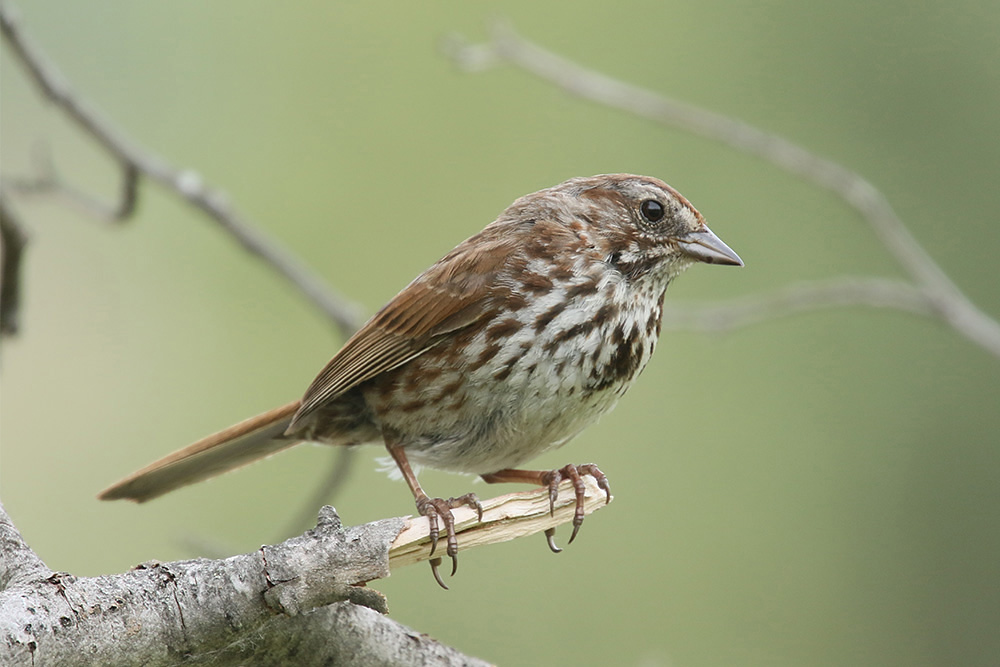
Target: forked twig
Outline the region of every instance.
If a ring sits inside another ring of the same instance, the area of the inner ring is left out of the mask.
[[[344,339],[360,326],[362,309],[331,289],[298,258],[256,227],[229,204],[221,193],[206,186],[197,172],[175,168],[162,158],[131,142],[75,91],[20,26],[16,9],[6,0],[0,0],[0,32],[12,53],[44,98],[50,101],[90,137],[115,161],[122,174],[117,201],[109,205],[64,183],[47,154],[40,156],[40,176],[32,179],[5,179],[0,182],[0,236],[3,264],[0,276],[0,335],[9,335],[17,332],[23,282],[22,268],[26,235],[7,194],[59,194],[86,214],[108,222],[121,222],[131,217],[136,210],[141,177],[149,178],[205,214],[242,247],[282,277],[335,324]],[[328,478],[315,495],[330,498],[344,478],[340,475]],[[345,472],[353,455],[352,451],[337,458]]]
[[[687,313],[676,305],[665,318],[665,326],[686,322],[698,328],[713,327],[708,323],[726,321],[725,329],[774,317],[834,305],[873,305],[903,309],[939,319],[991,354],[1000,359],[1000,324],[973,304],[918,243],[881,192],[859,174],[803,148],[782,137],[733,119],[616,79],[583,67],[519,36],[506,22],[493,25],[489,43],[472,45],[453,38],[446,49],[453,60],[468,71],[481,71],[501,63],[511,64],[577,96],[726,144],[734,149],[757,156],[835,194],[858,212],[914,282],[907,290],[902,283],[892,285],[886,280],[844,279],[838,282],[804,285],[763,296],[752,296],[722,304],[696,307]]]
[[[43,96],[51,102],[114,159],[123,172],[120,202],[105,213],[104,218],[122,220],[134,212],[140,176],[149,178],[205,214],[245,250],[260,259],[335,323],[345,337],[358,328],[360,308],[333,291],[296,257],[256,227],[243,215],[233,208],[222,194],[206,185],[195,171],[175,168],[160,157],[131,142],[76,92],[23,31],[13,6],[4,0],[0,4],[0,31],[11,52]],[[72,194],[72,190],[53,182],[47,183],[44,177],[35,183],[36,187],[46,185],[54,190]],[[17,189],[6,183],[4,189]]]

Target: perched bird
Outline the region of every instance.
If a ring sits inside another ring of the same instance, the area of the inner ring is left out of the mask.
[[[480,475],[487,482],[521,482],[548,486],[553,502],[557,485],[567,477],[575,483],[577,503],[571,542],[583,521],[583,475],[591,475],[611,498],[607,478],[594,464],[570,465],[548,472],[515,468],[547,450],[561,446],[615,405],[649,361],[659,336],[664,291],[673,278],[695,262],[742,266],[740,258],[707,227],[701,214],[680,194],[659,179],[623,173],[574,179],[519,198],[488,226],[456,247],[405,287],[346,342],[306,390],[303,398],[242,422],[156,461],[103,491],[99,498],[146,501],[174,489],[210,477],[304,441],[346,446],[382,440],[414,495],[418,512],[429,519],[433,554],[441,522],[447,538],[447,553],[457,568],[457,546],[452,509],[464,504],[482,511],[474,494],[446,500],[426,495],[411,467],[411,462],[437,469]],[[437,558],[431,560],[434,576],[442,586]]]

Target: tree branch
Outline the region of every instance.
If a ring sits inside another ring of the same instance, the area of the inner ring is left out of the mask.
[[[492,26],[490,42],[474,46],[456,38],[446,44],[447,53],[453,61],[468,71],[482,71],[501,63],[509,64],[534,75],[574,95],[719,142],[772,163],[836,195],[859,213],[916,284],[914,292],[902,300],[890,299],[878,304],[883,307],[898,307],[937,318],[994,356],[1000,359],[1000,323],[975,306],[934,261],[908,230],[883,194],[861,175],[803,148],[780,136],[763,131],[744,122],[688,104],[618,80],[581,66],[521,37],[507,23],[497,22]],[[872,304],[880,299],[885,284],[870,283],[877,291],[867,294],[862,283],[855,282],[851,290],[842,290],[836,305]],[[729,326],[738,326],[766,319],[767,312],[754,317],[734,316]],[[808,291],[797,293],[796,311],[811,308]],[[825,289],[811,293],[819,298],[815,307],[835,305],[827,299],[832,294]],[[787,295],[762,298],[761,303],[770,302],[772,314],[793,312],[773,307]],[[746,315],[750,300],[733,304]],[[925,304],[915,309],[911,297],[918,294]],[[698,321],[703,317],[698,312],[679,321]],[[716,317],[726,305],[711,306]]]
[[[427,517],[400,517],[344,529],[333,507],[321,509],[317,526],[300,536],[245,554],[217,560],[199,559],[165,563],[149,562],[123,574],[84,578],[51,571],[30,551],[0,506],[0,592],[0,636],[7,640],[0,650],[0,664],[80,664],[83,655],[88,664],[140,665],[195,664],[280,664],[308,654],[310,664],[366,665],[377,664],[481,664],[371,611],[387,612],[385,597],[364,584],[390,575],[390,571],[431,557]],[[576,502],[571,482],[560,485],[554,511],[550,514],[547,489],[541,488],[485,500],[482,522],[467,507],[454,511],[462,551],[539,532],[572,521]],[[585,512],[590,513],[606,505],[605,493],[587,477]]]
[[[358,326],[360,309],[348,300],[332,291],[314,274],[278,243],[251,224],[247,218],[231,207],[223,194],[206,186],[196,171],[175,168],[163,159],[133,143],[103,118],[99,112],[73,90],[65,79],[24,32],[13,6],[5,0],[0,0],[0,31],[14,56],[21,64],[42,95],[62,111],[116,161],[123,174],[120,202],[102,217],[122,220],[134,212],[138,191],[139,176],[147,177],[202,212],[246,251],[259,258],[334,322],[344,336],[350,335]],[[46,183],[44,176],[35,186]]]

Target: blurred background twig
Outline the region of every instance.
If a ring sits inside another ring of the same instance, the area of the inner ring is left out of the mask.
[[[493,23],[490,42],[472,45],[457,37],[445,43],[451,59],[471,73],[501,64],[511,64],[581,98],[615,108],[722,143],[782,167],[795,176],[831,192],[857,211],[914,281],[908,290],[904,284],[889,285],[886,281],[847,279],[839,284],[801,284],[772,295],[752,296],[730,303],[684,308],[674,305],[669,307],[665,323],[669,328],[693,327],[719,329],[722,321],[727,329],[815,308],[855,305],[895,308],[937,318],[996,357],[1000,359],[1000,324],[973,304],[921,246],[880,191],[860,174],[810,151],[778,135],[761,130],[749,124],[618,80],[584,67],[523,38],[506,22]]]
[[[160,157],[130,141],[89,103],[77,94],[20,27],[17,10],[5,0],[0,5],[0,30],[8,47],[44,97],[57,106],[118,163],[122,173],[121,197],[119,203],[104,210],[90,202],[87,207],[91,213],[112,220],[125,220],[136,210],[140,176],[149,178],[205,214],[245,250],[260,259],[330,319],[346,338],[359,326],[360,308],[336,293],[305,267],[301,260],[282,247],[229,204],[224,195],[206,185],[196,171],[174,167]],[[38,179],[3,184],[0,190],[12,189],[24,192],[76,193],[74,199],[81,200],[81,196],[55,178],[54,171],[49,170]]]
[[[0,34],[41,94],[60,109],[87,135],[94,139],[117,165],[122,175],[118,201],[109,205],[65,182],[57,173],[54,161],[46,148],[37,155],[37,177],[0,178],[0,237],[3,254],[3,272],[0,276],[0,336],[17,333],[21,300],[21,269],[26,237],[7,198],[8,194],[60,196],[89,216],[108,222],[122,222],[134,217],[139,199],[140,179],[148,178],[204,214],[241,247],[291,284],[293,288],[336,326],[342,338],[346,339],[361,325],[362,308],[327,285],[307,267],[301,258],[288,251],[230,204],[222,193],[206,185],[196,171],[173,167],[161,157],[130,141],[90,103],[76,92],[65,78],[21,29],[16,9],[5,0],[0,3]],[[303,507],[284,534],[289,536],[308,524],[317,507],[331,501],[352,468],[354,449],[329,455],[334,470],[320,481],[309,503]]]

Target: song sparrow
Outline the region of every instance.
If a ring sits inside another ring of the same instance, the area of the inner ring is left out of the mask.
[[[743,265],[739,257],[706,227],[702,215],[682,196],[657,178],[617,174],[577,178],[518,199],[491,224],[452,250],[399,293],[352,336],[312,382],[302,399],[245,421],[153,463],[104,491],[99,498],[144,501],[304,441],[349,445],[382,440],[413,493],[419,513],[429,518],[433,554],[440,519],[447,536],[447,553],[457,568],[457,546],[452,509],[461,505],[480,507],[474,494],[450,499],[430,498],[420,486],[409,462],[444,470],[478,474],[487,482],[525,482],[548,486],[552,500],[561,479],[573,479],[578,493],[572,540],[583,521],[583,475],[592,475],[611,498],[606,476],[592,463],[541,472],[514,468],[548,449],[559,447],[615,405],[647,363],[658,338],[664,292],[672,278],[695,262]],[[442,586],[436,558],[431,561],[435,577]]]

